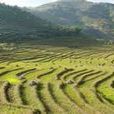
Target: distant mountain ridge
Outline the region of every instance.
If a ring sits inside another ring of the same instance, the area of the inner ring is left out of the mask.
[[[69,29],[60,27],[56,25],[52,25],[52,24],[40,18],[35,16],[29,12],[23,10],[23,9],[16,6],[14,6],[14,7],[3,4],[0,4],[0,42],[7,42],[5,41],[13,42],[26,42],[24,41],[31,42],[40,42],[40,44],[52,44],[56,45],[58,41],[58,45],[60,43],[59,41],[63,42],[64,44],[65,40],[70,40],[70,37],[75,37],[75,42],[77,41],[77,37],[81,37],[82,39],[82,35],[79,34],[80,30],[81,29]]]
[[[101,36],[103,37],[107,36],[111,38],[113,38],[114,34],[114,4],[106,3],[97,3],[89,2],[85,0],[57,0],[59,1],[43,5],[39,7],[29,9],[28,11],[37,16],[43,19],[53,23],[56,24],[67,26],[78,26],[83,28],[83,32],[88,33],[92,34],[90,35],[95,35],[99,37]]]
[[[3,4],[0,4],[0,42],[12,42],[17,43],[22,42],[26,43],[27,42],[33,42],[37,43],[41,45],[48,45],[73,47],[81,46],[85,46],[104,43],[104,40],[103,42],[99,42],[96,38],[95,36],[95,39],[93,34],[93,36],[89,36],[82,32],[83,29],[79,27],[75,27],[71,28],[65,26],[65,27],[58,26],[49,22],[48,21],[41,18],[30,13],[28,9],[27,8],[27,12],[25,9],[14,6],[14,7]],[[95,31],[91,29],[91,32],[99,34],[99,31]],[[89,31],[90,33],[90,30]]]
[[[68,35],[68,33],[74,34],[76,35],[75,31],[66,31],[61,28],[46,21],[40,18],[35,16],[29,12],[25,11],[20,8],[16,6],[14,6],[14,7],[3,4],[0,4],[0,40],[4,41],[8,40],[11,41],[15,41],[34,40],[38,40],[40,38],[47,38],[47,39],[51,37],[60,36]]]

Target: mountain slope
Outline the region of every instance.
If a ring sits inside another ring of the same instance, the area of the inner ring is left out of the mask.
[[[88,30],[95,30],[94,32],[95,34],[97,30],[97,34],[95,35],[97,36],[99,34],[100,35],[98,37],[103,36],[101,37],[107,36],[112,38],[114,34],[114,6],[113,4],[103,3],[95,3],[89,2],[85,0],[59,0],[56,2],[52,3],[43,5],[39,7],[29,9],[29,11],[33,14],[51,22],[54,23],[67,26],[79,26],[83,28],[83,32],[93,34],[93,32],[92,32]]]
[[[23,11],[19,8],[15,6],[15,7],[8,6],[3,4],[0,4],[0,39],[5,40],[12,40],[16,39],[17,40],[21,40],[28,37],[28,39],[34,35],[35,37],[34,33],[37,33],[36,35],[38,35],[38,33],[36,32],[42,33],[46,28],[47,30],[48,26],[47,22],[43,21],[42,19],[38,18],[27,12]]]
[[[40,38],[48,38],[56,36],[61,36],[68,35],[69,32],[75,36],[76,35],[75,31],[66,31],[61,28],[60,28],[57,26],[47,22],[43,20],[38,17],[35,16],[28,12],[24,11],[20,8],[15,6],[16,7],[12,7],[4,4],[0,4],[0,40],[4,41],[8,40],[9,41],[21,41],[28,40],[26,41],[33,40],[38,40]]]
[[[88,43],[89,41],[91,45],[95,43],[96,43],[96,39],[88,38],[89,37],[81,33],[81,29],[76,27],[77,28],[70,28],[62,27],[55,25],[43,20],[40,18],[35,16],[29,12],[25,11],[22,11],[24,10],[20,8],[15,6],[15,7],[8,6],[4,4],[0,4],[0,42],[12,42],[16,43],[23,42],[34,42],[42,45],[43,44],[49,45],[66,46],[74,47],[78,45],[79,46],[84,45],[88,45]]]

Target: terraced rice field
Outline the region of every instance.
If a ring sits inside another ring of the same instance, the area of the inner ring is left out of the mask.
[[[73,49],[64,47],[38,46],[34,45],[35,46],[26,46],[22,45],[18,47],[11,50],[1,50],[0,57],[0,114],[114,114],[114,51],[114,47],[110,46],[85,48],[77,48]]]

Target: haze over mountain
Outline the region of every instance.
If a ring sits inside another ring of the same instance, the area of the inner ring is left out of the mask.
[[[4,4],[0,4],[0,41],[7,42],[5,41],[16,42],[23,41],[32,42],[30,41],[39,42],[40,44],[59,45],[63,46],[65,45],[69,46],[86,45],[92,44],[96,43],[99,39],[101,40],[105,38],[109,40],[114,37],[113,36],[113,14],[113,6],[112,4],[95,4],[91,2],[87,2],[83,0],[58,0],[60,1],[54,3],[48,4],[35,8],[20,8],[16,6],[9,6]],[[95,9],[93,12],[92,8],[90,11],[90,7]],[[110,7],[110,17],[109,14],[109,5]],[[100,6],[96,8],[96,5]],[[104,8],[105,5],[105,10]]]
[[[46,4],[39,7],[29,9],[30,12],[36,16],[37,16],[43,19],[47,20],[52,23],[67,26],[77,26],[83,28],[83,32],[85,33],[89,33],[90,35],[94,35],[98,37],[104,37],[113,38],[114,34],[114,4],[106,3],[95,3],[84,0],[58,0],[57,2]]]
[[[75,37],[75,43],[77,40],[76,36],[80,37],[83,35],[79,34],[79,33],[81,30],[77,28],[73,29],[65,28],[58,27],[60,26],[53,25],[50,23],[39,18],[28,12],[24,11],[20,8],[16,6],[14,7],[3,4],[0,4],[0,41],[6,42],[7,41],[14,42],[25,41],[29,42],[32,41],[37,42],[37,41],[41,43],[39,44],[50,44],[52,41],[52,44],[60,44],[60,42],[65,42],[65,40],[69,40],[71,37]],[[69,38],[66,38],[67,37]]]
[[[32,7],[39,6],[44,4],[54,2],[58,0],[0,0],[0,3],[3,3],[14,6],[15,5],[19,6],[20,7]],[[114,0],[88,0],[86,1],[99,2],[104,2],[107,3],[105,2],[110,3],[114,3]]]

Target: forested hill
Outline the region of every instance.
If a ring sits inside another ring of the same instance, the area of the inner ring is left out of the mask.
[[[0,40],[5,41],[23,41],[28,40],[26,41],[33,40],[38,40],[40,38],[47,38],[47,39],[51,37],[59,36],[63,36],[74,35],[74,37],[77,33],[78,32],[74,30],[72,31],[68,29],[65,30],[59,27],[41,19],[40,18],[35,16],[28,12],[24,11],[20,8],[16,6],[14,6],[14,7],[3,4],[0,4]],[[69,34],[70,33],[72,34]]]
[[[9,6],[4,4],[0,4],[0,42],[13,42],[17,43],[20,42],[37,42],[37,43],[42,45],[43,44],[50,45],[65,46],[76,47],[78,44],[78,46],[91,44],[91,45],[96,44],[97,40],[91,37],[93,36],[89,37],[82,33],[81,34],[82,28],[78,27],[68,28],[70,27],[61,27],[46,21],[34,15],[27,11],[24,11],[23,9],[16,6]]]
[[[43,5],[39,7],[29,9],[29,11],[33,14],[51,22],[54,23],[66,26],[77,26],[82,27],[85,33],[89,33],[94,36],[100,37],[104,37],[108,38],[112,37],[113,39],[114,33],[114,4],[104,3],[95,3],[84,0],[57,0],[59,1]]]

